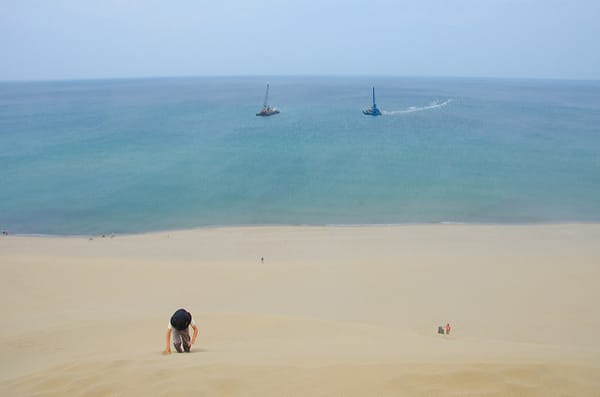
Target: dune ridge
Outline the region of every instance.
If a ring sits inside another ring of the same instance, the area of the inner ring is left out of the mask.
[[[2,347],[0,354],[0,394],[5,396],[220,395],[278,396],[283,395],[379,395],[600,396],[600,345],[597,341],[600,263],[600,224],[567,224],[563,225],[420,225],[408,226],[216,228],[101,238],[7,236],[0,239]],[[190,308],[201,331],[191,354],[161,355],[168,316],[179,306]],[[449,321],[453,327],[450,335],[437,335],[437,326]]]

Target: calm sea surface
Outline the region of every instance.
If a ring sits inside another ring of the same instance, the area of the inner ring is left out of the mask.
[[[127,233],[217,225],[282,224],[372,224],[456,222],[476,223],[600,222],[600,82],[515,80],[316,77],[232,77],[223,78],[196,78],[0,83],[0,227],[14,233],[69,234]],[[282,114],[267,118],[256,117],[269,81],[271,102]],[[369,106],[371,85],[376,86],[378,106],[385,112],[381,117],[363,116],[360,109]]]

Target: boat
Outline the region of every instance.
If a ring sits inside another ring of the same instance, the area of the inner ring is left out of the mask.
[[[375,100],[375,91],[373,86],[372,91],[372,107],[365,109],[362,111],[364,115],[376,116],[380,116],[382,114],[380,110],[377,107]]]
[[[269,84],[267,84],[265,96],[263,104],[263,107],[260,112],[256,113],[256,116],[262,116],[264,117],[278,114],[281,112],[279,110],[271,106],[268,102],[269,88]]]

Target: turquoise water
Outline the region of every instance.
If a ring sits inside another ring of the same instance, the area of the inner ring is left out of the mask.
[[[71,234],[124,233],[218,225],[279,224],[369,224],[453,222],[492,223],[600,222],[600,82],[521,80],[313,77],[197,78],[0,83],[0,227],[16,233]],[[256,117],[269,81],[271,103],[282,111],[271,118]],[[378,104],[385,114],[380,117],[363,116],[360,110],[370,104],[370,85],[376,85]]]

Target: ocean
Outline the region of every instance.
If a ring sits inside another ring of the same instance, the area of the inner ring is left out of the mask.
[[[551,223],[600,221],[600,81],[587,81],[374,77],[256,77],[208,77],[0,83],[0,229],[22,234],[87,235],[109,233],[132,233],[222,225],[329,225],[443,223]],[[267,82],[270,86],[270,102],[282,112],[267,118],[258,117]],[[378,117],[365,116],[360,111],[371,104],[371,87],[376,86],[377,103],[384,115]]]

